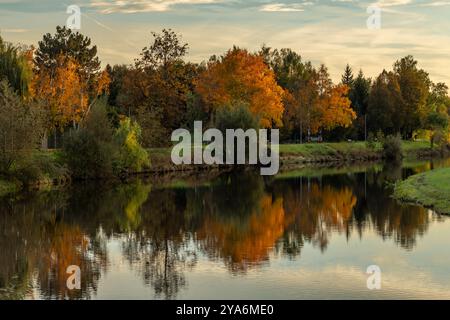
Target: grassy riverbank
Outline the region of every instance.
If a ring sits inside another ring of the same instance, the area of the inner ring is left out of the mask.
[[[335,162],[349,160],[377,160],[382,158],[382,143],[375,143],[373,148],[369,148],[365,142],[336,142],[334,143],[316,143],[294,144],[281,144],[279,147],[281,162],[288,162],[293,159],[299,162],[307,163],[310,162]],[[405,158],[412,159],[440,155],[437,148],[431,149],[428,141],[402,141],[402,148]],[[164,166],[170,162],[171,148],[154,148],[149,150],[151,159],[152,167]]]
[[[382,143],[375,143],[373,148],[369,148],[365,142],[338,142],[336,143],[320,143],[298,144],[284,144],[280,145],[280,152],[281,156],[295,156],[304,158],[307,161],[311,161],[323,159],[359,159],[376,158],[381,157],[382,147]],[[423,154],[423,155],[430,154],[437,149],[431,150],[429,142],[424,141],[402,141],[402,147],[405,157],[414,157]]]
[[[394,193],[394,197],[399,200],[404,202],[421,204],[423,206],[432,208],[440,213],[446,214],[450,214],[450,168],[443,168],[412,176],[406,180],[397,184]]]
[[[364,142],[339,142],[335,143],[285,144],[280,145],[280,163],[282,171],[289,171],[293,170],[314,164],[324,164],[328,167],[333,166],[341,167],[344,163],[376,161],[382,159],[382,147],[380,143],[376,143],[373,148],[369,148]],[[34,157],[34,162],[40,170],[40,174],[35,180],[30,182],[28,186],[37,189],[54,185],[64,184],[67,179],[67,171],[65,167],[59,151],[38,151]],[[218,166],[195,166],[191,165],[177,166],[172,163],[171,158],[171,148],[153,148],[148,150],[150,158],[150,167],[145,169],[142,173],[169,172],[219,169]],[[417,142],[403,141],[402,144],[403,153],[407,159],[418,159],[438,155],[437,149],[431,150],[428,142],[423,141]],[[23,187],[23,183],[16,179],[2,180],[0,177],[0,196],[20,191]]]
[[[10,194],[16,193],[25,189],[34,190],[40,190],[69,183],[70,179],[69,173],[64,164],[59,151],[36,151],[32,156],[32,162],[19,168],[12,168],[8,175],[0,178],[0,197]]]

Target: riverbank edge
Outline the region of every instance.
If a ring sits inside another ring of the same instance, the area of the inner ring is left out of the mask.
[[[401,182],[397,183],[394,189],[393,197],[402,203],[415,204],[431,209],[441,214],[450,215],[450,168],[442,168],[415,175]]]
[[[340,143],[304,144],[284,144],[279,146],[280,160],[280,171],[285,171],[294,170],[299,168],[319,165],[336,166],[341,166],[347,164],[358,163],[375,162],[383,160],[381,145],[374,148],[368,148],[364,142],[342,142]],[[120,178],[124,179],[131,176],[160,175],[168,174],[176,172],[202,172],[222,170],[225,171],[230,170],[230,166],[226,165],[176,165],[171,162],[171,148],[157,148],[149,150],[151,166],[139,172],[127,172]],[[66,174],[52,177],[44,177],[25,186],[18,181],[9,181],[0,179],[0,197],[21,192],[25,189],[30,190],[44,190],[69,185],[72,179]],[[428,143],[420,142],[415,142],[403,141],[404,153],[405,159],[417,159],[421,160],[426,159],[438,158],[442,156],[440,152],[436,149],[431,149]]]

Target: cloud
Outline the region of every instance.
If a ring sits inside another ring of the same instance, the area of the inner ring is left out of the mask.
[[[375,4],[381,7],[385,7],[400,6],[411,4],[414,1],[410,0],[380,0]]]
[[[104,1],[100,0],[93,0],[90,6],[98,9],[101,13],[105,14],[118,13],[128,13],[151,12],[161,12],[170,11],[174,6],[179,5],[190,5],[209,4],[214,3],[223,2],[223,0],[108,0]]]
[[[421,4],[421,6],[426,7],[433,7],[448,6],[450,5],[450,1],[436,1],[434,2]]]
[[[263,5],[260,9],[260,11],[267,12],[300,12],[304,11],[304,7],[303,4],[291,4],[275,3],[273,4],[269,4]]]
[[[1,32],[8,33],[24,33],[30,31],[27,29],[0,29]]]

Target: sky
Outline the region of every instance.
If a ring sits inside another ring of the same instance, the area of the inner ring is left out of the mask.
[[[450,0],[294,0],[137,0],[0,0],[0,35],[7,41],[35,46],[45,33],[54,33],[57,25],[65,25],[69,15],[66,11],[69,5],[78,5],[81,10],[81,33],[89,36],[98,47],[98,54],[103,64],[131,64],[145,46],[151,43],[151,31],[159,32],[164,28],[170,28],[182,35],[182,39],[190,45],[187,60],[194,62],[206,61],[212,54],[221,55],[234,45],[256,52],[263,44],[273,48],[290,48],[298,52],[304,60],[310,61],[317,66],[323,63],[327,66],[334,81],[338,82],[347,62],[356,72],[361,68],[369,77],[375,77],[384,69],[391,70],[394,61],[411,53],[419,62],[419,66],[427,71],[434,82],[445,82],[450,85]],[[371,5],[380,8],[381,28],[368,28],[367,23],[374,11],[367,10]]]

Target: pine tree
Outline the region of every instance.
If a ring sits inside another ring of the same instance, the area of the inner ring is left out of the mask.
[[[353,86],[354,80],[353,73],[352,69],[349,64],[347,64],[343,74],[342,77],[342,81],[341,79],[342,84],[349,86],[350,88]]]

